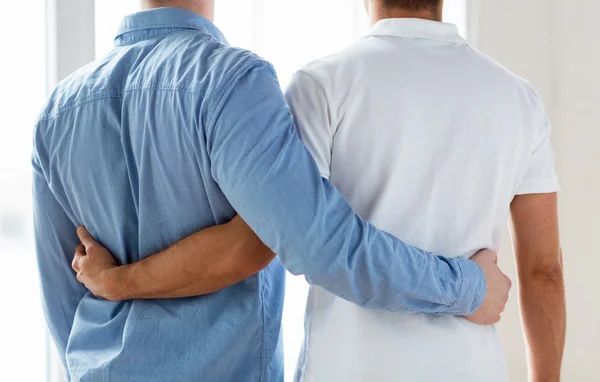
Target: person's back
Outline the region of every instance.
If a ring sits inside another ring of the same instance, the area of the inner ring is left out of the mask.
[[[269,65],[248,52],[227,47],[219,32],[207,20],[204,24],[191,12],[178,9],[166,9],[137,14],[129,29],[121,30],[116,49],[100,62],[91,64],[70,76],[55,91],[36,128],[36,162],[64,211],[72,232],[54,232],[61,242],[75,236],[75,222],[83,222],[126,264],[139,260],[200,229],[229,221],[235,213],[213,178],[208,150],[211,137],[206,135],[204,110],[217,104],[233,78],[253,66]],[[283,288],[265,288],[264,282],[274,285],[284,282],[284,268],[275,260],[265,271],[243,282],[214,294],[195,298],[167,300],[135,300],[117,303],[97,299],[82,286],[73,286],[83,296],[78,304],[65,355],[72,380],[148,381],[238,380],[242,375],[253,381],[281,379],[282,370],[281,349],[278,345]],[[176,18],[186,29],[153,28],[144,30],[144,18],[150,21],[157,11],[164,17]],[[78,244],[68,242],[61,246],[70,251]],[[64,326],[54,330],[65,331],[69,320],[65,317]],[[52,258],[41,258],[42,266]]]
[[[323,176],[328,177],[342,192],[361,216],[379,228],[406,239],[409,243],[446,256],[471,256],[481,248],[499,249],[514,195],[558,191],[549,141],[549,123],[540,99],[527,83],[466,44],[453,25],[419,19],[386,19],[378,22],[369,34],[344,51],[309,65],[297,74],[287,94],[303,140],[317,160]],[[507,380],[502,346],[493,326],[479,326],[461,317],[379,312],[358,307],[319,288],[312,287],[307,307],[307,336],[298,371],[298,379],[305,381],[483,381],[498,382]]]

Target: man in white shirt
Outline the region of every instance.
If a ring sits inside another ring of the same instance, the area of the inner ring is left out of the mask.
[[[565,304],[555,196],[559,189],[550,141],[550,124],[541,100],[531,85],[468,45],[454,25],[441,23],[442,0],[366,0],[373,25],[369,33],[347,49],[308,65],[297,73],[286,94],[302,138],[319,165],[322,176],[328,178],[345,195],[361,217],[416,246],[448,256],[458,253],[471,255],[481,248],[499,249],[503,230],[512,212],[513,238],[518,266],[522,315],[528,344],[532,382],[558,381],[565,336]],[[305,342],[297,372],[297,380],[308,382],[319,381],[400,381],[507,382],[503,348],[494,326],[479,326],[461,317],[390,313],[364,309],[316,287],[311,288],[307,305]]]

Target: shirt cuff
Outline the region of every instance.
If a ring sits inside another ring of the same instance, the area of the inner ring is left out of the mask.
[[[462,282],[458,298],[445,313],[460,316],[466,316],[474,313],[480,308],[484,301],[487,291],[487,287],[485,277],[483,271],[478,264],[473,261],[462,258],[456,259],[461,275]]]

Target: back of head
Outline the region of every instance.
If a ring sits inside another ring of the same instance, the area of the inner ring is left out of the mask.
[[[442,17],[443,0],[365,0],[366,7],[371,16],[372,22],[374,23],[382,19],[393,18],[420,18],[441,21]]]
[[[382,5],[386,8],[392,8],[403,9],[413,11],[431,10],[432,11],[438,10],[442,6],[443,0],[382,0]]]
[[[173,7],[187,9],[196,13],[212,21],[214,17],[215,0],[140,0],[141,9],[145,10],[164,7]]]

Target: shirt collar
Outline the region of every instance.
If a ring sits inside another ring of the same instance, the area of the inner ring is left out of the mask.
[[[453,24],[446,23],[429,20],[414,18],[392,18],[388,19],[383,19],[377,22],[366,35],[375,36],[391,36],[413,38],[417,39],[421,38],[447,41],[462,44],[468,44],[459,34],[457,26]]]
[[[121,23],[115,41],[116,47],[120,46],[127,45],[151,38],[155,38],[178,29],[192,29],[204,31],[222,43],[227,44],[225,37],[217,27],[209,20],[191,11],[180,8],[158,8],[139,12],[125,17]]]

